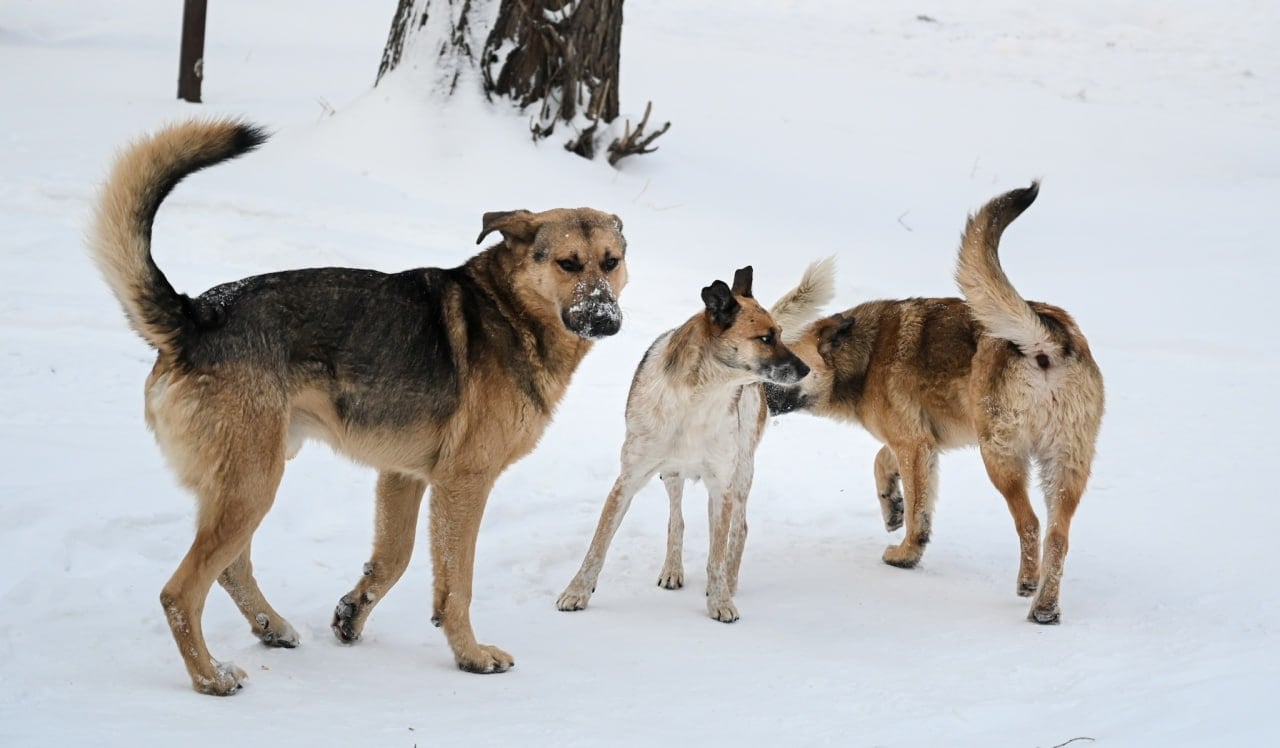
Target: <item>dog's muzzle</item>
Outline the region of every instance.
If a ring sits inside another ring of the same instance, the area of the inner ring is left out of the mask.
[[[613,335],[620,331],[622,318],[620,307],[607,286],[596,287],[562,312],[562,321],[570,331],[584,339],[594,339]]]
[[[766,381],[763,385],[770,415],[780,415],[804,408],[809,401],[800,387],[781,385]]]
[[[810,367],[798,357],[793,354],[779,362],[771,363],[765,367],[761,373],[766,381],[781,385],[793,384],[803,379],[810,372]]]

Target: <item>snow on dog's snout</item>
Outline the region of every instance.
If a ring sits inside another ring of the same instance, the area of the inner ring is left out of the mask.
[[[622,314],[615,295],[607,279],[601,278],[593,284],[582,280],[575,288],[573,303],[565,310],[563,315],[566,326],[577,335],[589,339],[611,336],[621,329]]]

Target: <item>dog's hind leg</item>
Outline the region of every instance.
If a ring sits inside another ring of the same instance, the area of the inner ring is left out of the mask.
[[[917,565],[930,538],[932,514],[937,490],[938,456],[933,446],[924,441],[908,445],[898,445],[894,450],[900,469],[904,492],[906,534],[900,545],[888,547],[882,557],[885,563],[902,568],[911,568]]]
[[[635,494],[658,469],[655,465],[639,471],[626,467],[616,480],[605,502],[591,543],[578,572],[557,600],[557,608],[562,611],[578,611],[586,607],[595,588],[609,546]]]
[[[874,462],[875,484],[886,531],[892,532],[902,528],[904,515],[904,501],[898,462],[889,446],[883,446],[877,454]]]
[[[218,577],[218,581],[248,621],[252,631],[266,646],[289,648],[296,647],[300,640],[299,635],[286,619],[275,611],[263,595],[253,574],[249,545]]]
[[[1060,585],[1069,544],[1070,525],[1083,493],[1088,477],[1088,468],[1077,465],[1066,466],[1050,462],[1041,465],[1042,482],[1048,507],[1048,526],[1045,534],[1039,586],[1027,619],[1042,624],[1057,624],[1061,619],[1059,600]]]
[[[679,473],[663,473],[661,478],[669,499],[668,541],[664,564],[658,580],[658,586],[672,590],[681,588],[684,582],[682,545],[685,526],[682,511],[682,499],[685,480]]]
[[[159,597],[176,643],[197,692],[226,696],[239,690],[246,673],[230,663],[220,663],[210,655],[202,632],[202,615],[210,588],[228,567],[247,554],[253,534],[270,507],[284,469],[284,419],[275,413],[238,413],[237,423],[253,424],[242,431],[227,428],[211,429],[214,434],[227,434],[218,444],[196,446],[206,458],[189,462],[183,473],[196,490],[199,503],[196,534],[191,547]],[[199,471],[195,461],[208,468],[199,478],[194,477]]]
[[[990,480],[1005,498],[1014,522],[1019,541],[1020,553],[1019,573],[1017,579],[1017,595],[1025,597],[1033,595],[1037,590],[1040,574],[1040,525],[1028,495],[1029,464],[1027,458],[1000,451],[986,443],[981,446],[982,457]]]
[[[427,484],[424,480],[397,472],[381,472],[378,478],[376,492],[375,538],[370,560],[364,565],[363,575],[353,590],[342,597],[336,607],[331,624],[335,636],[344,643],[353,643],[359,639],[368,616],[374,607],[399,579],[409,563],[414,546],[418,515]],[[440,621],[432,619],[438,626]]]

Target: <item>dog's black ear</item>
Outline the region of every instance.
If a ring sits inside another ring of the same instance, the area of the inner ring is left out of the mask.
[[[851,335],[855,326],[855,319],[852,315],[836,314],[822,321],[818,334],[818,351],[825,358],[835,349],[841,346]]]
[[[752,292],[753,270],[752,266],[747,266],[739,269],[735,272],[732,290],[733,294],[748,298],[752,298]]]
[[[708,314],[717,325],[726,328],[732,325],[740,309],[740,305],[734,297],[733,291],[722,281],[717,280],[711,285],[703,289],[701,294]]]
[[[488,234],[496,230],[500,232],[506,240],[527,243],[532,241],[539,225],[537,215],[527,210],[512,211],[486,212],[482,218],[482,230],[475,243],[480,244]]]

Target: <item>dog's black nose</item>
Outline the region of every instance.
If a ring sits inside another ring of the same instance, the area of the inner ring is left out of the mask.
[[[616,302],[592,300],[590,302],[578,304],[565,311],[562,316],[565,326],[576,335],[586,339],[591,339],[615,335],[621,328],[621,312]]]
[[[591,318],[587,327],[587,331],[585,337],[592,338],[605,337],[613,335],[619,332],[621,325],[621,320],[619,316],[613,315],[602,315]]]

